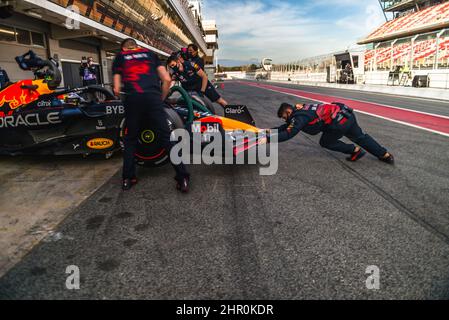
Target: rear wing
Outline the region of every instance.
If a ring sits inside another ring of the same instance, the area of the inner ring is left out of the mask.
[[[252,116],[247,107],[248,106],[240,105],[229,105],[225,107],[224,111],[225,117],[231,119],[239,121],[248,124],[252,126],[256,126],[256,124]]]

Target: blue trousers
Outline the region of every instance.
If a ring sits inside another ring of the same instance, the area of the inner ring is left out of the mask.
[[[142,124],[147,123],[151,123],[155,130],[157,135],[162,142],[162,146],[169,155],[174,143],[170,139],[170,131],[167,120],[167,115],[164,110],[163,103],[159,95],[155,94],[134,94],[126,97],[124,101],[127,133],[124,138],[124,152],[123,175],[123,179],[132,179],[136,177],[136,169],[135,156],[139,135],[142,129]],[[179,181],[184,178],[189,177],[189,173],[183,163],[176,165],[172,164],[176,172],[175,180]]]
[[[325,148],[330,150],[347,154],[352,154],[355,149],[355,144],[347,144],[339,140],[343,137],[346,137],[353,142],[378,158],[383,157],[388,151],[383,147],[373,138],[369,135],[363,132],[363,131],[358,124],[355,116],[352,112],[343,124],[334,124],[324,130],[320,141],[320,145]]]

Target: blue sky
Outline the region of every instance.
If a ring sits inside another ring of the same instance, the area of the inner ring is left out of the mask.
[[[287,0],[204,0],[204,19],[216,19],[219,30],[219,41],[220,49],[218,53],[219,59],[242,60],[246,61],[253,59],[259,60],[265,57],[273,58],[275,63],[293,61],[308,57],[346,49],[368,34],[383,23],[385,19],[379,5],[378,0],[301,0],[297,1]]]

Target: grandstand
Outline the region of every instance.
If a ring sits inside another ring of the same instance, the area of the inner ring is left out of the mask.
[[[427,85],[431,87],[449,89],[449,0],[379,0],[387,21],[365,38],[358,42],[359,47],[349,48],[348,50],[326,55],[304,59],[300,61],[281,65],[273,65],[272,80],[295,81],[330,82],[387,85],[412,85],[417,77],[425,77]],[[352,77],[340,78],[349,62],[353,73]]]
[[[435,5],[447,1],[429,0],[380,0],[381,7],[386,14],[389,13],[393,14],[393,18],[398,18],[408,14],[416,12]]]
[[[394,17],[358,43],[367,45],[369,49],[365,52],[365,70],[369,79],[370,73],[395,70],[402,68],[410,69],[414,75],[429,76],[434,87],[447,87],[447,80],[449,72],[449,1],[397,0],[390,1],[380,0],[381,6],[386,14],[391,13]]]

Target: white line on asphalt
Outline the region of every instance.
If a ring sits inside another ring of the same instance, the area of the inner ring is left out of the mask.
[[[423,130],[433,133],[441,135],[447,137],[449,137],[449,134],[441,132],[423,127],[408,123],[398,120],[388,118],[374,114],[367,112],[356,110],[356,112],[372,116],[378,118],[386,120],[400,124]]]
[[[337,88],[331,87],[327,87],[313,86],[303,85],[299,84],[298,87],[305,87],[318,88],[329,89],[342,90],[350,92],[363,94],[364,93],[372,95],[379,95],[388,97],[389,96],[406,99],[414,99],[418,100],[431,101],[444,104],[445,103],[449,103],[449,101],[447,100],[431,98],[426,98],[411,96],[399,95],[395,95],[391,93],[373,92],[369,91],[365,91],[353,89]],[[305,89],[301,91],[307,91],[307,89]],[[276,86],[275,84],[272,85]],[[297,89],[300,90],[302,89]]]
[[[405,122],[389,118],[366,112],[357,110],[355,110],[356,112],[361,113],[368,115],[385,120],[400,124],[419,129],[447,137],[449,137],[449,134],[437,131],[423,127],[412,124]],[[257,86],[252,86],[262,89],[268,90],[273,92],[280,93],[305,99],[318,102],[325,103],[329,103],[329,102],[310,98],[296,94],[288,93],[283,92],[272,89],[265,88]],[[375,103],[369,102],[369,103],[373,104],[377,104]],[[409,111],[411,111],[407,109],[403,110]],[[429,114],[427,115],[432,115],[433,117],[433,114]],[[349,99],[347,98],[342,98],[345,99]],[[354,99],[350,99],[348,100],[352,100]],[[362,102],[364,101],[359,101]],[[447,117],[442,117],[445,118]]]
[[[352,98],[337,96],[333,95],[329,97],[335,98],[349,100],[365,103],[378,105],[379,106],[391,108],[421,114],[433,116],[445,119],[449,119],[449,116],[440,115],[417,110],[410,109],[399,107],[373,102]],[[305,90],[296,89],[292,88],[279,87],[279,88],[286,89],[290,89],[294,90],[305,91]],[[326,95],[320,93],[310,92],[311,94],[324,95]],[[307,98],[307,99],[315,101],[320,101],[315,99]],[[270,89],[265,88],[261,87],[258,87],[263,89],[272,90]],[[271,91],[278,92],[280,91],[273,90]],[[307,97],[303,97],[301,98],[305,98]],[[283,93],[285,92],[280,92]]]

